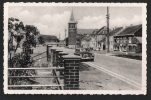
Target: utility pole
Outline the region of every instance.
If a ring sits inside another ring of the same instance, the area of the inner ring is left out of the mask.
[[[107,16],[106,14],[107,22],[107,44],[108,48],[107,49],[107,53],[109,53],[109,16],[110,18],[109,12],[109,8],[107,6]]]
[[[67,30],[65,28],[65,49],[67,44],[66,43],[66,32]]]

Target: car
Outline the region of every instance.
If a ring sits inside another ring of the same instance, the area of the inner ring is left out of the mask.
[[[74,55],[77,55],[82,57],[82,59],[81,57],[82,61],[94,61],[94,54],[87,49],[81,48],[77,48],[75,51]]]

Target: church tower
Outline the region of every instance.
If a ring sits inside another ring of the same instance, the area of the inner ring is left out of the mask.
[[[75,21],[73,13],[73,10],[72,10],[69,22],[68,23],[68,47],[71,48],[76,48],[76,41],[77,27],[77,21]]]

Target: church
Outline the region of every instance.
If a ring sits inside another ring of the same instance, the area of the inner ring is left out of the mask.
[[[73,49],[76,48],[76,41],[77,27],[77,21],[75,21],[73,13],[73,10],[72,10],[69,22],[68,23],[68,47]]]

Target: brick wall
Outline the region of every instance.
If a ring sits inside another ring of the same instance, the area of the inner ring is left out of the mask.
[[[56,64],[54,65],[59,66],[59,53],[64,51],[60,50],[57,50],[55,51],[56,59]]]
[[[76,43],[76,32],[69,32],[68,36],[69,34],[68,39],[68,45],[75,45]]]
[[[65,85],[64,89],[67,90],[72,90],[79,89],[79,64],[81,60],[81,57],[72,55],[65,55],[67,56],[63,56],[64,62],[64,85]]]

